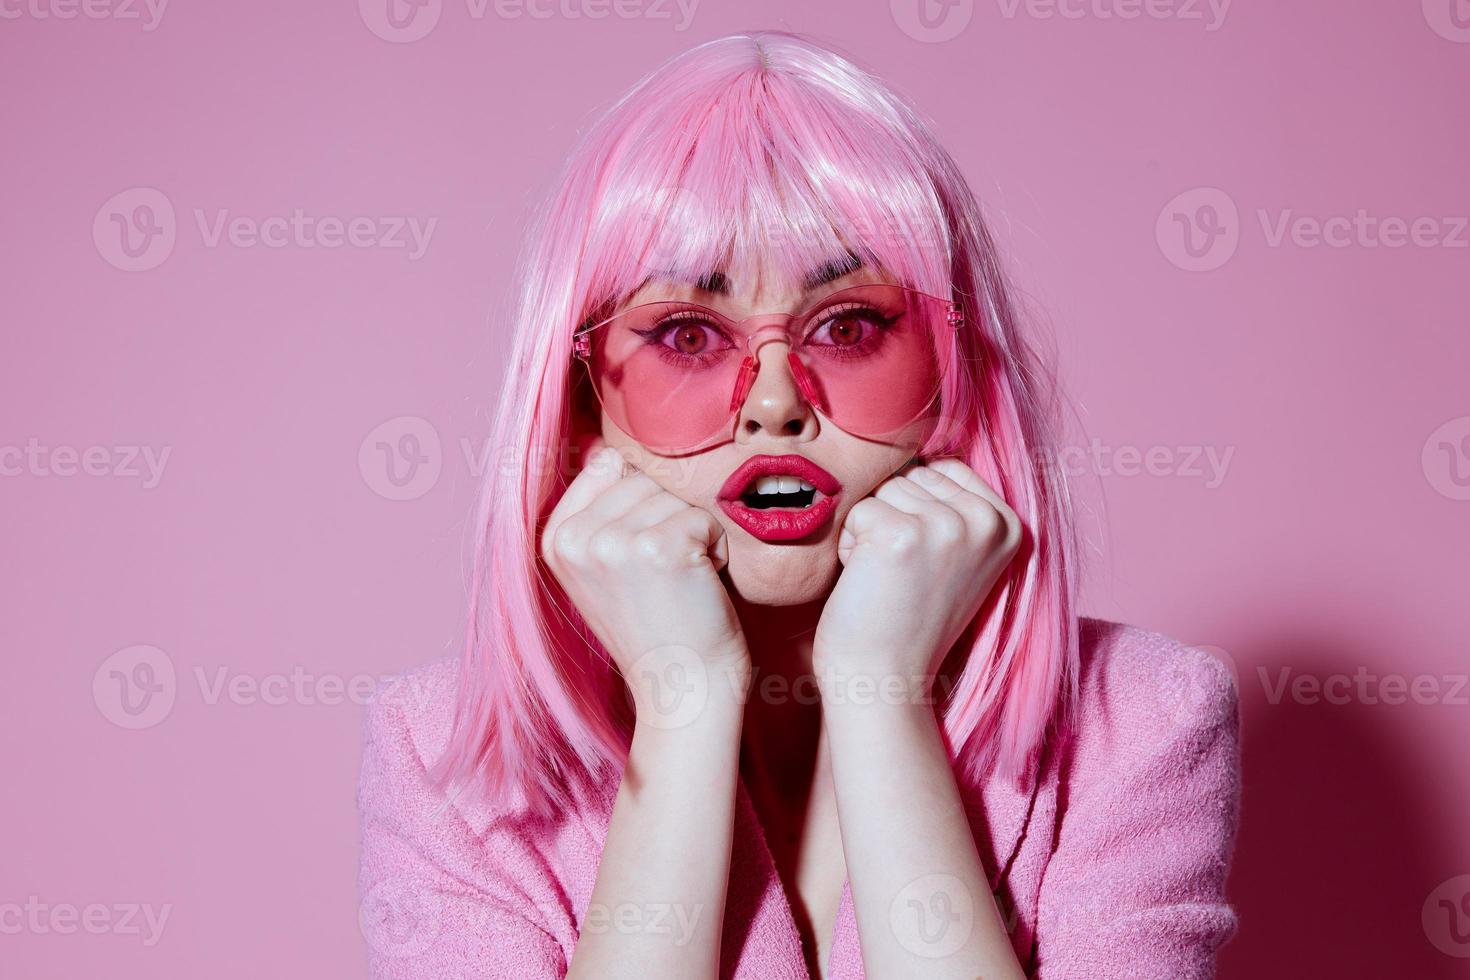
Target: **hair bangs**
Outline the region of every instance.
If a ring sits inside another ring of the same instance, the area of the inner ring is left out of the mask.
[[[592,206],[585,254],[590,258],[580,292],[585,320],[616,307],[652,279],[700,283],[716,272],[737,283],[772,273],[783,285],[802,287],[836,268],[872,267],[903,285],[948,297],[952,258],[945,215],[925,159],[911,135],[887,117],[856,114],[832,94],[789,82],[778,72],[753,67],[732,82],[725,78],[713,92],[686,91],[683,98],[703,111],[668,111],[639,117],[616,137],[601,174],[602,191]]]

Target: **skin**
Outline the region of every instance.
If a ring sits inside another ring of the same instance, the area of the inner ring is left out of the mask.
[[[785,343],[762,346],[760,373],[736,420],[734,441],[670,464],[604,419],[592,453],[547,522],[540,543],[548,564],[624,675],[638,718],[591,901],[605,922],[650,922],[648,928],[583,928],[568,977],[717,977],[738,780],[747,785],[793,908],[812,975],[826,977],[833,927],[845,877],[850,883],[865,967],[869,977],[1023,977],[988,885],[928,692],[933,673],[1019,548],[1022,527],[1012,510],[967,465],[955,459],[913,460],[924,433],[894,445],[865,440],[844,432],[804,403],[785,363]],[[731,522],[715,502],[727,475],[752,454],[802,454],[833,473],[845,487],[832,523],[800,542],[765,544]],[[735,316],[799,310],[828,291],[884,278],[875,270],[860,268],[808,291],[764,271],[729,279],[729,290],[718,298],[691,285],[651,284],[628,305],[664,298],[693,299]],[[951,912],[951,925],[937,943],[915,929],[919,908]],[[659,929],[654,914],[686,926]]]

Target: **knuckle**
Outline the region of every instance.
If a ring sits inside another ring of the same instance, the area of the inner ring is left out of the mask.
[[[538,542],[540,553],[548,563],[552,563],[558,559],[556,532],[560,529],[549,526],[542,529]]]
[[[976,507],[973,513],[972,520],[975,531],[981,540],[989,545],[999,543],[1005,531],[1005,523],[1001,515],[995,507],[988,502],[982,500]]]
[[[577,532],[577,526],[573,521],[568,520],[555,528],[550,534],[550,546],[543,548],[549,559],[566,564],[574,564],[580,559],[582,539]]]
[[[603,566],[619,564],[626,551],[623,536],[615,524],[608,524],[593,533],[588,541],[587,550],[590,558]]]
[[[636,533],[631,540],[631,550],[644,562],[656,568],[665,568],[673,563],[674,548],[669,535],[657,528],[647,528]]]
[[[884,539],[888,550],[895,556],[911,555],[921,550],[924,543],[924,532],[921,522],[912,515],[900,513],[886,524]]]
[[[929,524],[932,537],[937,544],[951,546],[961,543],[966,539],[967,525],[962,516],[946,507],[936,509],[931,516]]]
[[[1005,530],[1002,541],[1005,548],[1013,553],[1019,550],[1023,540],[1025,531],[1024,526],[1017,515],[1012,512],[1008,511],[1005,515]]]

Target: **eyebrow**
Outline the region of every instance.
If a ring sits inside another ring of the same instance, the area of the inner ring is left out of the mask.
[[[812,269],[802,279],[803,291],[809,292],[846,276],[864,267],[864,263],[858,255],[849,251],[846,255],[832,259]],[[650,283],[661,279],[670,282],[690,284],[700,291],[721,296],[728,296],[732,287],[731,280],[722,271],[712,271],[694,279],[683,276],[671,270],[664,270],[657,274],[650,276],[639,285],[639,290]]]
[[[844,277],[862,268],[864,264],[859,256],[849,250],[844,257],[831,260],[811,271],[803,279],[803,287],[809,291]]]

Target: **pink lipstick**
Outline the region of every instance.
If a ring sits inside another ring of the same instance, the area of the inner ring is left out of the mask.
[[[796,454],[752,456],[736,469],[725,482],[718,495],[718,503],[734,522],[753,536],[765,542],[795,541],[813,534],[833,517],[842,488],[841,483],[824,469],[806,458]]]

